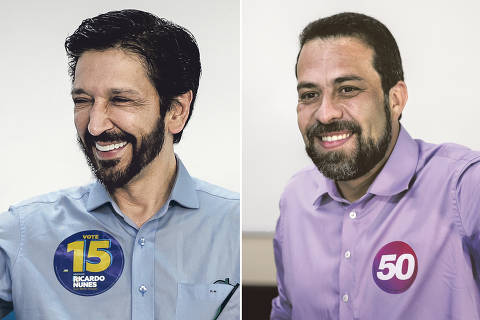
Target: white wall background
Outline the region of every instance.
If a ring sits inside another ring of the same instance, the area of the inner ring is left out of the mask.
[[[108,11],[129,8],[141,9],[166,18],[189,29],[195,36],[200,48],[203,71],[199,92],[193,115],[176,150],[192,175],[236,191],[240,190],[240,31],[240,9],[238,0],[209,0],[203,1],[181,0],[170,1],[120,0],[84,1],[20,1],[3,1],[0,10],[0,142],[0,212],[7,210],[9,205],[32,196],[67,187],[84,184],[93,179],[75,139],[76,135],[73,120],[73,106],[70,95],[70,80],[67,74],[67,60],[63,46],[65,38],[77,28],[82,20]]]
[[[273,231],[278,215],[278,199],[288,179],[298,170],[311,163],[304,151],[304,144],[296,124],[296,80],[294,74],[294,66],[298,48],[298,35],[306,24],[318,18],[345,11],[353,11],[371,15],[386,24],[396,39],[402,55],[406,82],[409,90],[409,99],[401,121],[413,137],[436,143],[455,142],[480,150],[480,140],[477,132],[480,115],[480,91],[479,86],[480,64],[480,20],[478,16],[480,1],[405,1],[397,2],[377,0],[371,1],[350,1],[314,0],[291,1],[267,0],[261,1],[243,0],[242,37],[243,90],[242,94],[243,132],[243,194],[243,231]]]

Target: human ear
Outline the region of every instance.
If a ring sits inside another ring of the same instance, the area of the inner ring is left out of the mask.
[[[390,105],[389,105],[393,119],[398,121],[402,113],[408,99],[408,92],[407,87],[404,81],[399,81],[389,90],[389,99]]]
[[[170,110],[166,113],[165,118],[165,122],[166,128],[172,135],[178,133],[182,131],[188,118],[190,111],[190,107],[193,97],[192,89],[184,93],[179,95],[174,98],[171,105]]]

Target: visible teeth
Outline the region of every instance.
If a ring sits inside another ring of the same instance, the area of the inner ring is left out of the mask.
[[[106,145],[107,146],[102,146],[97,143],[96,144],[96,149],[100,151],[105,152],[120,148],[126,145],[128,143],[126,142],[121,142],[121,143]]]
[[[346,133],[346,134],[339,135],[325,136],[321,137],[322,141],[327,141],[329,142],[341,140],[348,138],[350,135],[350,133]]]

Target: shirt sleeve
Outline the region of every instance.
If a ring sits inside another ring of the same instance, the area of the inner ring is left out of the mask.
[[[291,319],[291,315],[292,307],[290,302],[286,294],[286,290],[284,280],[284,272],[282,252],[283,224],[282,215],[281,212],[277,223],[275,236],[273,241],[275,260],[276,267],[277,273],[277,284],[279,295],[273,299],[272,304],[272,308],[270,318],[272,320],[287,320]],[[281,201],[280,203],[280,212],[282,208]]]
[[[476,159],[476,161],[470,163],[465,167],[464,167],[459,176],[457,187],[456,200],[462,226],[466,237],[472,241],[480,244],[480,159]]]
[[[12,298],[12,289],[11,270],[17,255],[20,242],[20,225],[18,217],[14,213],[12,209],[7,212],[0,213],[0,318],[8,314],[13,309]]]

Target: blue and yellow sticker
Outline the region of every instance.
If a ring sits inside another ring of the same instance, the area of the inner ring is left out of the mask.
[[[72,235],[62,241],[57,248],[54,258],[54,268],[58,281],[69,291],[75,294],[85,296],[91,296],[100,294],[108,290],[114,285],[121,275],[124,267],[124,256],[123,251],[118,241],[109,234],[103,231],[95,230],[86,230]]]

